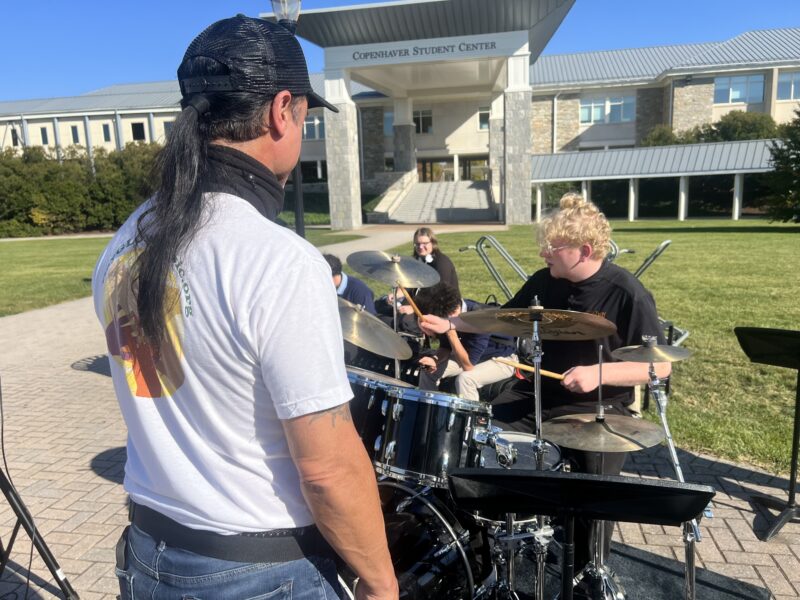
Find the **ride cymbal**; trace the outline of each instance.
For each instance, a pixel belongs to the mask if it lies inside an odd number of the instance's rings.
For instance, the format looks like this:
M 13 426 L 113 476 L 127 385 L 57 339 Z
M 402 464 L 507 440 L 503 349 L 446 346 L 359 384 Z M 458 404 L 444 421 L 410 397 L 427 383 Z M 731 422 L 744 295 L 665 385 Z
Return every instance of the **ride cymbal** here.
M 691 356 L 692 352 L 685 348 L 675 346 L 663 345 L 645 345 L 636 346 L 628 346 L 619 348 L 611 353 L 612 357 L 620 361 L 644 363 L 675 362 L 683 360 Z
M 428 265 L 413 258 L 390 254 L 382 251 L 361 251 L 350 254 L 347 258 L 347 264 L 358 273 L 365 276 L 393 286 L 400 285 L 405 288 L 423 288 L 433 286 L 440 281 L 439 273 Z
M 558 445 L 568 448 L 591 452 L 627 452 L 645 449 L 660 443 L 665 437 L 662 428 L 650 422 L 628 416 L 607 414 L 599 422 L 595 413 L 566 415 L 542 422 L 542 437 Z
M 486 332 L 519 336 L 531 336 L 533 331 L 533 321 L 541 315 L 539 332 L 541 340 L 572 340 L 576 341 L 597 339 L 611 335 L 618 329 L 611 321 L 593 314 L 564 310 L 546 309 L 539 307 L 524 309 L 487 309 L 462 313 L 459 317 L 466 322 Z
M 407 342 L 390 328 L 376 317 L 365 311 L 363 306 L 353 304 L 339 297 L 339 312 L 343 336 L 344 339 L 359 347 L 379 355 L 395 359 L 405 360 L 411 357 L 413 353 Z

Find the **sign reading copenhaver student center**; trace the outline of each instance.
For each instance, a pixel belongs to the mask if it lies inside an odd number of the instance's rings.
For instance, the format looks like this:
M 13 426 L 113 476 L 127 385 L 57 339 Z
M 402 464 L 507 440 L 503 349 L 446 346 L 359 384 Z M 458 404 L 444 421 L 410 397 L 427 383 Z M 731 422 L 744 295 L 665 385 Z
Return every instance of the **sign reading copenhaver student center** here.
M 530 156 L 531 152 L 531 113 L 530 64 L 537 57 L 572 6 L 575 0 L 416 0 L 307 11 L 298 20 L 297 35 L 325 48 L 325 98 L 340 109 L 338 113 L 325 113 L 325 144 L 332 229 L 349 230 L 361 226 L 361 164 L 364 154 L 360 114 L 351 97 L 351 82 L 357 82 L 380 93 L 383 107 L 390 101 L 392 121 L 391 162 L 394 169 L 415 179 L 419 161 L 439 157 L 448 158 L 457 166 L 459 156 L 487 155 L 493 195 L 507 224 L 531 222 Z M 417 134 L 420 114 L 429 117 L 430 124 Z M 478 112 L 488 110 L 488 127 L 479 125 Z M 471 132 L 468 143 L 463 132 Z

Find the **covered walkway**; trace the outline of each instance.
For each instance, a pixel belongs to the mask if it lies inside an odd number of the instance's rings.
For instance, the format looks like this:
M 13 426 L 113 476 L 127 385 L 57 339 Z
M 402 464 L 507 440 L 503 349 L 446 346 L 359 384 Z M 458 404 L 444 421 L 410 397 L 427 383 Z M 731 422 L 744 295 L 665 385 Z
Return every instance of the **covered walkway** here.
M 687 218 L 689 205 L 689 177 L 733 174 L 734 179 L 731 216 L 733 220 L 738 220 L 741 215 L 745 174 L 772 171 L 770 149 L 771 140 L 744 141 L 617 149 L 536 155 L 532 156 L 532 182 L 536 196 L 536 221 L 540 219 L 543 206 L 544 185 L 548 183 L 580 181 L 583 195 L 591 200 L 593 181 L 606 180 L 628 180 L 628 221 L 635 221 L 639 216 L 639 183 L 642 179 L 657 178 L 679 178 L 678 209 L 677 219 L 682 221 Z

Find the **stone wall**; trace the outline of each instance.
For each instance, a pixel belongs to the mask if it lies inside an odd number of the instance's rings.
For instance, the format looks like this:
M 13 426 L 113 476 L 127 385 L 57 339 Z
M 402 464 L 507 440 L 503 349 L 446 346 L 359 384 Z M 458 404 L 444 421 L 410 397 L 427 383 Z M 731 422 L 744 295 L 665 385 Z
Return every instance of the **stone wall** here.
M 491 186 L 495 202 L 503 202 L 501 197 L 504 175 L 505 153 L 505 131 L 504 119 L 500 118 L 490 118 L 489 125 L 490 129 L 489 140 L 489 166 L 491 174 Z
M 416 164 L 415 125 L 394 125 L 394 170 L 404 172 L 416 169 Z
M 533 154 L 548 154 L 552 152 L 552 107 L 553 103 L 552 96 L 536 96 L 532 98 L 532 150 Z
M 527 91 L 504 92 L 505 100 L 504 114 L 505 120 L 505 224 L 526 224 L 531 222 L 531 93 Z
M 689 81 L 679 80 L 674 81 L 672 126 L 674 131 L 679 132 L 707 123 L 712 123 L 712 118 L 714 85 L 713 78 L 697 78 Z
M 578 150 L 580 138 L 580 94 L 562 94 L 557 101 L 557 131 L 556 146 L 558 151 L 573 151 Z
M 384 170 L 384 146 L 383 123 L 383 107 L 370 107 L 361 109 L 361 129 L 363 153 L 363 173 L 361 173 L 362 179 L 371 179 L 375 173 L 380 172 Z
M 326 155 L 328 170 L 328 180 L 331 223 L 332 230 L 350 230 L 361 226 L 361 199 L 358 146 L 358 133 L 356 107 L 351 103 L 340 103 L 335 105 L 340 109 L 338 113 L 329 112 L 326 116 Z
M 660 87 L 658 88 L 648 88 L 636 90 L 636 145 L 641 145 L 642 140 L 646 137 L 655 126 L 665 123 L 664 108 L 664 102 L 665 88 Z

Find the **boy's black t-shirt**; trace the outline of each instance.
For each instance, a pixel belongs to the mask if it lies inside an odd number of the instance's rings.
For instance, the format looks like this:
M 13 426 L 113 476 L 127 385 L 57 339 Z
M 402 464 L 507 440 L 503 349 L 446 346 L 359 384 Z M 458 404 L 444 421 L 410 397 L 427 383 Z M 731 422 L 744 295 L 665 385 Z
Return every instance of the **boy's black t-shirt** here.
M 528 308 L 538 295 L 540 305 L 547 309 L 567 310 L 593 314 L 606 318 L 617 326 L 617 333 L 611 336 L 589 341 L 565 341 L 543 340 L 542 369 L 562 373 L 572 367 L 598 364 L 598 345 L 603 343 L 603 363 L 612 362 L 611 352 L 621 347 L 642 344 L 642 335 L 657 336 L 659 345 L 666 343 L 660 326 L 653 297 L 631 273 L 612 263 L 604 261 L 599 271 L 589 278 L 579 283 L 553 278 L 547 268 L 537 271 L 502 308 Z M 558 381 L 542 377 L 542 397 L 543 407 L 596 401 L 598 393 L 576 394 L 564 389 Z M 619 401 L 629 405 L 633 400 L 633 391 L 631 387 L 603 386 L 603 402 Z

